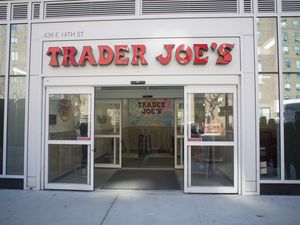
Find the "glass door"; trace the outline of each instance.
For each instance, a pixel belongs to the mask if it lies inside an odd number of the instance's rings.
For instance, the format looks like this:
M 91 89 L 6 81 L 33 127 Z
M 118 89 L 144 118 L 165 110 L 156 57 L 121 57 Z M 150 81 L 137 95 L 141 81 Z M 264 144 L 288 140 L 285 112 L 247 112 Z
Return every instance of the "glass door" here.
M 93 160 L 94 156 L 93 147 L 93 110 L 94 88 L 62 87 L 46 87 L 46 114 L 45 137 L 45 189 L 52 189 L 87 190 L 93 190 L 93 179 L 94 173 Z
M 194 86 L 185 88 L 185 112 L 186 124 L 185 141 L 186 145 L 185 164 L 185 188 L 187 192 L 220 193 L 237 193 L 237 127 L 236 86 Z
M 179 99 L 176 99 L 175 102 L 175 146 L 174 144 L 175 148 L 175 168 L 178 169 L 183 169 L 184 161 L 184 104 L 183 100 Z
M 102 168 L 121 168 L 121 147 L 122 142 L 121 135 L 121 100 L 99 100 L 95 99 L 95 137 L 95 167 Z

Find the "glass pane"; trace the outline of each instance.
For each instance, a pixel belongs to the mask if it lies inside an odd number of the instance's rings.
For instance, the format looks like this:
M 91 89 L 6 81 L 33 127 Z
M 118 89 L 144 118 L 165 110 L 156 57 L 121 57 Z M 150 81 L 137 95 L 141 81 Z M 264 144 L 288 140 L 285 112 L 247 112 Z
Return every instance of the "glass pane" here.
M 282 47 L 283 45 L 282 52 L 283 50 L 282 58 L 283 56 L 282 64 L 283 72 L 300 72 L 300 28 L 298 24 L 300 23 L 300 17 L 293 17 L 289 18 L 282 18 L 282 21 L 281 19 L 282 24 L 286 24 L 286 26 L 281 26 L 282 36 Z
M 0 77 L 0 174 L 2 174 L 3 166 L 3 134 L 4 116 L 4 108 L 5 90 L 5 77 Z
M 95 133 L 96 135 L 119 134 L 120 132 L 120 118 L 121 114 L 120 103 L 110 103 L 96 102 L 95 107 Z
M 19 24 L 17 25 L 11 25 L 11 32 L 10 53 L 10 75 L 26 75 L 27 66 L 27 25 L 25 24 Z
M 277 72 L 278 70 L 277 55 L 277 25 L 276 18 L 258 18 L 257 20 L 257 24 L 258 52 L 258 71 L 261 72 Z
M 176 125 L 177 135 L 183 135 L 184 131 L 184 103 L 182 102 L 177 102 L 176 105 Z
M 177 157 L 176 155 L 177 159 L 176 157 L 177 163 L 177 165 L 183 165 L 184 159 L 184 139 L 182 138 L 177 138 L 176 142 L 177 146 Z
M 120 139 L 118 138 L 95 138 L 95 154 L 94 152 L 95 163 L 110 164 L 119 164 L 120 160 L 119 148 L 120 146 Z
M 7 26 L 5 25 L 0 25 L 0 44 L 1 48 L 0 53 L 0 75 L 5 75 L 6 73 L 6 58 L 7 54 L 6 50 L 7 42 Z
M 49 140 L 89 140 L 90 136 L 90 94 L 49 94 Z
M 285 154 L 285 178 L 289 180 L 300 180 L 300 153 L 299 149 L 300 143 L 300 78 L 300 74 L 290 74 L 289 82 L 286 79 L 286 73 L 283 77 L 283 81 L 284 85 L 290 82 L 290 88 L 288 91 L 286 90 L 283 91 L 284 101 L 283 99 L 284 111 L 284 122 Z
M 20 76 L 18 77 L 9 77 L 9 98 L 8 107 L 7 142 L 7 174 L 12 175 L 23 175 L 24 159 L 24 138 L 25 106 L 26 82 L 26 76 Z
M 278 80 L 278 74 L 259 74 L 259 113 L 260 121 L 259 125 L 260 129 L 260 170 L 261 178 L 265 178 L 278 179 L 280 178 L 280 124 L 279 115 Z
M 233 93 L 199 93 L 195 94 L 188 94 L 188 141 L 233 141 L 233 126 L 234 128 L 233 120 Z
M 190 146 L 191 162 L 191 186 L 234 186 L 234 156 L 233 152 L 234 148 L 231 146 Z
M 87 184 L 88 182 L 87 174 L 88 172 L 88 145 L 48 145 L 48 183 L 66 183 Z

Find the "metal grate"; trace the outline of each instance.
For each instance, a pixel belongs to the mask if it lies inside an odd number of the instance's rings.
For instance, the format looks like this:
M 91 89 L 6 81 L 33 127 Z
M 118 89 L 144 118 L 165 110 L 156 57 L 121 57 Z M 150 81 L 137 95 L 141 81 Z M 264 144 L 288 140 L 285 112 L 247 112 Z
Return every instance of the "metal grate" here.
M 282 11 L 285 12 L 300 12 L 300 0 L 282 0 Z
M 73 17 L 77 17 L 100 16 L 106 16 L 129 15 L 135 15 L 135 0 L 113 0 L 109 1 L 107 0 L 105 1 L 95 1 L 73 2 L 48 2 L 47 1 L 45 11 L 46 9 L 45 18 L 52 18 Z
M 0 20 L 6 20 L 7 18 L 7 5 L 0 5 Z
M 20 20 L 27 19 L 28 15 L 28 4 L 13 4 L 12 7 L 12 20 Z
M 35 19 L 40 19 L 40 5 L 42 4 L 38 3 L 34 3 L 33 5 L 32 18 Z
M 146 15 L 157 14 L 164 14 L 195 13 L 238 13 L 238 0 L 142 0 L 142 14 Z
M 275 1 L 277 0 L 257 0 L 258 8 L 258 12 L 261 13 L 269 13 L 276 12 L 275 7 L 276 9 L 276 5 Z
M 252 13 L 252 0 L 244 0 L 244 13 Z

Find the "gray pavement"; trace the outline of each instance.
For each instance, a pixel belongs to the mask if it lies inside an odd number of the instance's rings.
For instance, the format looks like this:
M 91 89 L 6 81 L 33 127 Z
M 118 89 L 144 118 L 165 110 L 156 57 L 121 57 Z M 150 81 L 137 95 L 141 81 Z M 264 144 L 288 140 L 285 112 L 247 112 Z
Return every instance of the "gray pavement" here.
M 124 224 L 129 225 L 178 225 L 195 224 L 206 225 L 300 225 L 300 196 L 251 196 L 186 194 L 176 191 L 115 191 L 97 190 L 93 192 L 49 191 L 30 191 L 0 190 L 0 225 L 7 225 L 120 225 Z

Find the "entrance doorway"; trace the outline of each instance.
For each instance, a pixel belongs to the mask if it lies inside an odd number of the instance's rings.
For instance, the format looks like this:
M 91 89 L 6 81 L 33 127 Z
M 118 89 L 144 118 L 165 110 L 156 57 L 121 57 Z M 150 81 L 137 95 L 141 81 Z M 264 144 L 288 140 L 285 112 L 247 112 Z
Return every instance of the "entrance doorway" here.
M 182 189 L 186 192 L 205 193 L 238 193 L 238 116 L 237 85 L 207 85 L 180 86 L 127 87 L 68 87 L 46 86 L 45 104 L 44 161 L 44 189 L 92 190 L 96 188 L 119 189 L 151 189 L 161 190 Z
M 183 151 L 184 147 L 183 136 L 183 87 L 141 87 L 96 87 L 95 94 L 95 188 L 122 189 L 183 189 L 183 171 L 178 169 L 183 169 Z

